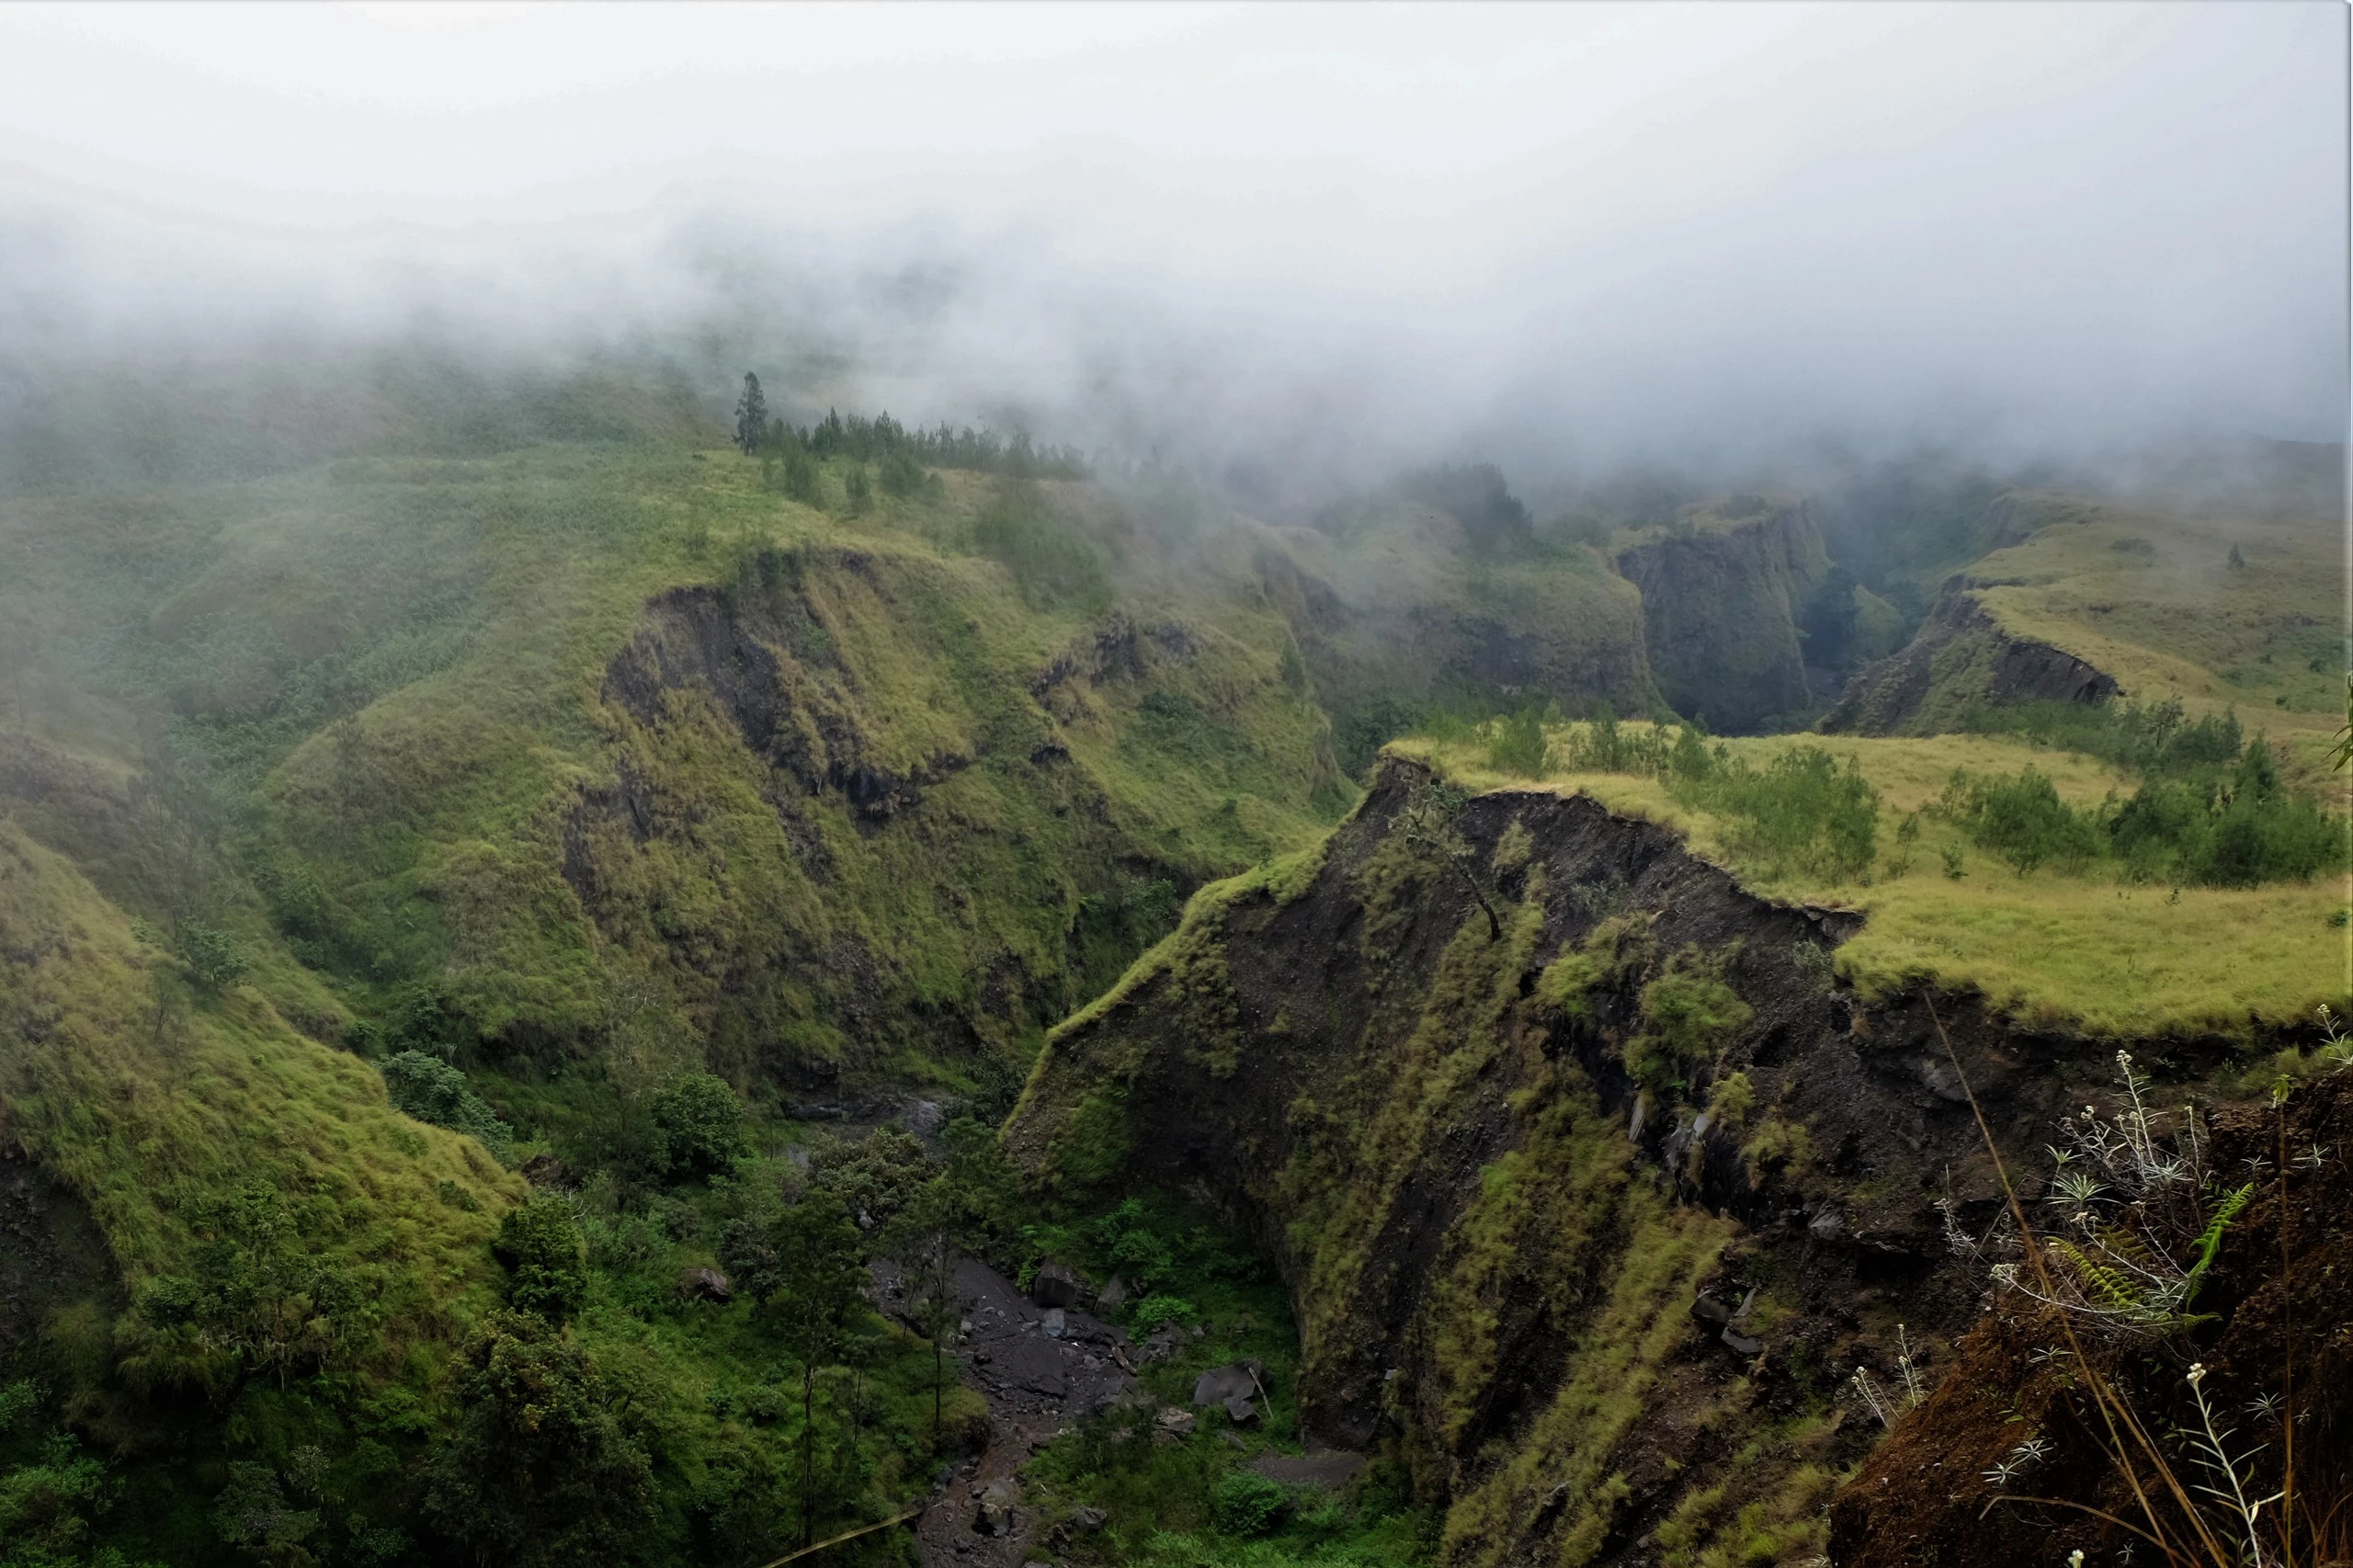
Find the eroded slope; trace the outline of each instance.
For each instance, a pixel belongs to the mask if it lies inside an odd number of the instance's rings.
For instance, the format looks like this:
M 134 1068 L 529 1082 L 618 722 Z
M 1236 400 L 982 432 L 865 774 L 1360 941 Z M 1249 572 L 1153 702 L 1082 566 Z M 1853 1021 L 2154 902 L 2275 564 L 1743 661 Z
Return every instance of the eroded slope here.
M 1967 1222 L 1990 1217 L 1995 1189 L 1954 1072 L 1918 993 L 1864 1006 L 1832 982 L 1828 950 L 1853 929 L 1850 916 L 1761 901 L 1658 826 L 1617 816 L 1586 797 L 1498 790 L 1461 803 L 1449 824 L 1497 916 L 1495 935 L 1466 879 L 1407 827 L 1433 799 L 1420 766 L 1391 758 L 1359 812 L 1317 852 L 1203 892 L 1180 928 L 1117 989 L 1055 1033 L 1006 1136 L 1017 1159 L 1065 1193 L 1116 1179 L 1153 1182 L 1218 1203 L 1259 1237 L 1290 1280 L 1302 1326 L 1302 1425 L 1332 1441 L 1396 1444 L 1426 1497 L 1446 1506 L 1446 1562 L 1694 1561 L 1710 1542 L 1778 1558 L 1820 1540 L 1829 1489 L 1871 1439 L 1831 1396 L 1857 1361 L 1892 1374 L 1897 1321 L 1923 1346 L 1970 1320 L 1979 1286 L 1948 1263 L 1940 1197 Z M 2063 1089 L 2049 1065 L 2077 1047 L 2006 1028 L 1948 999 L 1944 1016 L 1997 1129 L 2023 1141 L 2054 1114 Z

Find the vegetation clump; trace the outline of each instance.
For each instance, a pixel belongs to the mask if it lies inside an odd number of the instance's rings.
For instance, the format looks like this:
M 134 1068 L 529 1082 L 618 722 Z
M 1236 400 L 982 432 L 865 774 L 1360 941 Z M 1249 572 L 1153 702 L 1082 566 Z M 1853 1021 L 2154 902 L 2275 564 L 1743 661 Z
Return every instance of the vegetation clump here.
M 2344 827 L 2309 797 L 2284 788 L 2269 749 L 2258 736 L 2241 743 L 2234 722 L 2205 731 L 2213 743 L 2155 752 L 2145 767 L 2144 780 L 2129 799 L 2088 809 L 2070 807 L 2059 798 L 2049 778 L 2029 766 L 2014 778 L 1985 778 L 1957 772 L 1938 806 L 1980 846 L 2006 859 L 2023 877 L 2047 863 L 2079 875 L 2097 860 L 2113 859 L 2130 881 L 2248 888 L 2273 881 L 2303 881 L 2345 864 Z
M 494 1153 L 503 1157 L 512 1146 L 512 1131 L 470 1086 L 464 1072 L 438 1057 L 411 1048 L 392 1055 L 381 1064 L 388 1095 L 395 1108 L 415 1119 L 477 1138 Z

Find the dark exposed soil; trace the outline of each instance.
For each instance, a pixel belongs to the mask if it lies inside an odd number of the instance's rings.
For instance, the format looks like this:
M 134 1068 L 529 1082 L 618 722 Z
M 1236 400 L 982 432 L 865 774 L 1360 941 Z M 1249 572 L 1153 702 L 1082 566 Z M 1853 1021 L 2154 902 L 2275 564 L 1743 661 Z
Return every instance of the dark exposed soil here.
M 19 1348 L 37 1339 L 46 1313 L 74 1301 L 101 1300 L 115 1308 L 119 1289 L 110 1252 L 83 1201 L 62 1183 L 14 1151 L 0 1150 L 0 1371 L 8 1368 Z
M 2203 1389 L 2225 1423 L 2239 1429 L 2233 1449 L 2264 1448 L 2252 1468 L 2257 1496 L 2279 1490 L 2282 1422 L 2249 1412 L 2254 1400 L 2292 1392 L 2301 1507 L 2325 1517 L 2353 1486 L 2353 1305 L 2341 1282 L 2353 1275 L 2353 1207 L 2347 1200 L 2347 1158 L 2353 1153 L 2353 1075 L 2302 1088 L 2288 1102 L 2284 1131 L 2290 1267 L 2281 1271 L 2280 1126 L 2264 1107 L 2234 1107 L 2216 1115 L 2211 1166 L 2240 1181 L 2256 1173 L 2258 1198 L 2227 1233 L 2222 1253 L 2194 1306 L 2215 1320 L 2163 1339 L 2081 1341 L 2145 1427 L 2156 1434 L 2197 1422 L 2184 1374 L 2194 1361 L 2209 1369 Z M 2103 1457 L 2104 1423 L 2051 1352 L 2067 1346 L 2055 1317 L 2011 1296 L 1961 1342 L 1955 1363 L 1923 1406 L 1902 1420 L 1834 1505 L 1830 1558 L 1840 1568 L 2007 1568 L 2012 1563 L 2061 1562 L 2078 1547 L 2092 1568 L 2126 1563 L 2130 1535 L 2081 1511 L 2092 1506 L 2140 1526 L 2146 1520 L 2118 1468 Z M 2052 1457 L 2026 1470 L 2010 1494 L 2062 1500 L 2045 1505 L 2005 1501 L 1984 1473 L 2037 1434 L 2053 1445 Z M 2185 1486 L 2221 1481 L 2166 1443 Z M 2180 1514 L 2160 1504 L 2167 1526 L 2178 1528 Z M 2157 1553 L 2139 1542 L 2137 1558 L 2154 1562 Z

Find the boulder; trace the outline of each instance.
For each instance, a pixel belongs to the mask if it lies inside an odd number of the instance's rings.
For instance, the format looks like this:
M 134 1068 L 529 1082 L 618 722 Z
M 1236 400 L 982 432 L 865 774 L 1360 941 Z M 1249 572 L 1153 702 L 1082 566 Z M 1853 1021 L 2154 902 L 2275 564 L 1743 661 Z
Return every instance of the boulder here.
M 732 1300 L 732 1286 L 726 1276 L 717 1270 L 707 1267 L 688 1267 L 681 1272 L 676 1286 L 676 1293 L 681 1301 L 706 1301 L 724 1305 Z
M 1155 1434 L 1170 1441 L 1191 1437 L 1197 1429 L 1197 1419 L 1191 1412 L 1171 1406 L 1163 1409 L 1154 1421 Z
M 1256 1421 L 1258 1416 L 1258 1409 L 1253 1399 L 1247 1395 L 1236 1394 L 1226 1399 L 1222 1403 L 1230 1418 L 1235 1425 L 1245 1425 Z
M 552 1154 L 542 1153 L 524 1160 L 517 1171 L 536 1190 L 567 1190 L 577 1187 L 577 1181 L 564 1162 Z
M 1109 1313 L 1124 1303 L 1127 1296 L 1127 1288 L 1120 1277 L 1114 1273 L 1109 1278 L 1097 1295 L 1095 1310 L 1099 1313 Z
M 1193 1405 L 1199 1406 L 1226 1403 L 1234 1399 L 1250 1400 L 1263 1391 L 1264 1366 L 1255 1359 L 1245 1359 L 1204 1372 L 1197 1379 L 1192 1396 Z
M 1032 1300 L 1038 1306 L 1066 1309 L 1081 1306 L 1088 1293 L 1086 1280 L 1074 1270 L 1059 1261 L 1049 1261 L 1040 1267 L 1033 1280 L 1030 1292 Z
M 1013 1483 L 1004 1478 L 990 1482 L 981 1492 L 972 1526 L 982 1535 L 1001 1536 L 1009 1533 L 1014 1524 L 1014 1509 L 1018 1494 Z
M 1051 1307 L 1044 1314 L 1041 1325 L 1042 1334 L 1051 1338 L 1061 1339 L 1064 1335 L 1068 1326 L 1064 1310 L 1061 1307 Z
M 1108 1521 L 1108 1516 L 1105 1511 L 1090 1506 L 1082 1506 L 1074 1511 L 1069 1521 L 1072 1526 L 1082 1532 L 1090 1534 L 1098 1532 L 1106 1527 Z

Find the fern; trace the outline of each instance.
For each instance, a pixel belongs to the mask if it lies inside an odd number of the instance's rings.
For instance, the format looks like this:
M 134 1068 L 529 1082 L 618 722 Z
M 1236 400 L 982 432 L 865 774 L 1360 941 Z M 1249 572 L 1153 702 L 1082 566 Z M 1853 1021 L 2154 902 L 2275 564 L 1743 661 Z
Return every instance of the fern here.
M 2064 1238 L 2052 1237 L 2047 1244 L 2064 1257 L 2092 1295 L 2109 1310 L 2138 1318 L 2146 1314 L 2143 1295 L 2119 1272 L 2094 1259 Z
M 2248 1182 L 2222 1201 L 2193 1244 L 2197 1258 L 2187 1273 L 2180 1297 L 2182 1305 L 2187 1306 L 2194 1297 L 2200 1281 L 2217 1255 L 2226 1230 L 2251 1201 L 2255 1191 L 2254 1183 Z

